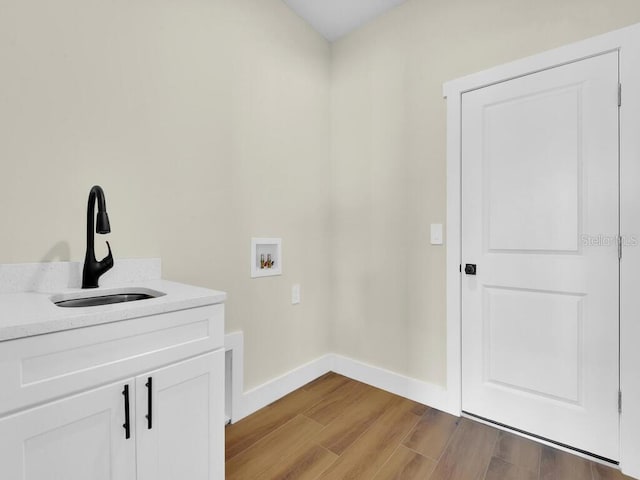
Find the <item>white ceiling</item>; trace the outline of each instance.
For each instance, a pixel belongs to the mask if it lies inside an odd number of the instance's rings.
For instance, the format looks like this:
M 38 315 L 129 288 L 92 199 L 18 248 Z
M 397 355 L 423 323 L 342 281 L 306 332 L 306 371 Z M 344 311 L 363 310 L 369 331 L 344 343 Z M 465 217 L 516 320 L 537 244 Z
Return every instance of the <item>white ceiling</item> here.
M 283 0 L 286 4 L 328 40 L 333 41 L 345 35 L 392 8 L 407 0 Z

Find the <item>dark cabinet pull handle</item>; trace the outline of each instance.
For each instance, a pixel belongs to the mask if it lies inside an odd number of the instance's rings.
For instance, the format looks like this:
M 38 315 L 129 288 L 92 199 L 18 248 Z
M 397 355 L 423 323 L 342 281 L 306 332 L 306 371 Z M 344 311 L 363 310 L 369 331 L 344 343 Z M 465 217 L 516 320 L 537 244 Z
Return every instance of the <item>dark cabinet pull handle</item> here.
M 148 412 L 146 416 L 148 427 L 148 429 L 152 429 L 152 377 L 148 377 L 148 382 L 144 385 L 147 387 L 148 401 Z
M 125 423 L 122 425 L 125 430 L 125 438 L 128 439 L 130 438 L 130 416 L 129 393 L 129 385 L 124 385 L 124 389 L 122 393 L 124 397 L 125 417 Z

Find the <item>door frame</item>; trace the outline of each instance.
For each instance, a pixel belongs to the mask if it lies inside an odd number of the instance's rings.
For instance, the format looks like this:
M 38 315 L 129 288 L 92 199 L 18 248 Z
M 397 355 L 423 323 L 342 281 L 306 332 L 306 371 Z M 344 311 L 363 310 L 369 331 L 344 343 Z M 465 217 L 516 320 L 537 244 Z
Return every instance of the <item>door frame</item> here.
M 443 94 L 447 101 L 447 181 L 447 217 L 446 234 L 447 242 L 446 265 L 447 312 L 446 319 L 447 397 L 448 411 L 461 413 L 462 374 L 461 329 L 461 219 L 461 117 L 462 95 L 467 92 L 551 68 L 613 51 L 619 51 L 619 76 L 622 87 L 622 105 L 619 110 L 620 160 L 620 230 L 625 242 L 620 268 L 620 383 L 623 394 L 622 413 L 620 417 L 620 468 L 627 474 L 640 478 L 640 456 L 636 455 L 640 447 L 640 397 L 640 381 L 633 367 L 640 364 L 640 320 L 633 312 L 640 312 L 640 283 L 633 271 L 634 264 L 640 268 L 640 23 L 631 26 L 447 82 L 443 86 Z

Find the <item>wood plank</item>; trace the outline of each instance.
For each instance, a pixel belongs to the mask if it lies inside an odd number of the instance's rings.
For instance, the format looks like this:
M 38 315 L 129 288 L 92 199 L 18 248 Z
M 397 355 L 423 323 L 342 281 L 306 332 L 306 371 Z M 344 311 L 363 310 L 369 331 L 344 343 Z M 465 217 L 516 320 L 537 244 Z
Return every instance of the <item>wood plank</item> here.
M 536 476 L 539 471 L 542 445 L 525 438 L 506 432 L 501 432 L 500 436 L 495 448 L 494 455 L 508 463 L 536 472 Z
M 334 372 L 330 371 L 310 382 L 309 382 L 300 388 L 305 390 L 309 388 L 313 388 L 315 385 L 320 384 L 326 381 L 326 380 L 336 376 L 337 374 Z
M 388 402 L 384 412 L 380 416 L 336 461 L 320 478 L 325 479 L 343 480 L 350 479 L 371 479 L 397 448 L 404 437 L 408 434 L 420 418 L 412 412 L 416 406 L 414 402 L 398 397 L 394 397 L 391 402 Z
M 533 471 L 507 462 L 497 457 L 493 457 L 487 470 L 484 480 L 538 480 L 538 471 Z
M 226 459 L 231 458 L 250 446 L 257 440 L 278 428 L 298 414 L 312 406 L 334 390 L 353 381 L 346 377 L 329 372 L 288 395 L 235 424 L 226 428 Z
M 482 479 L 488 467 L 499 433 L 497 429 L 463 418 L 460 422 L 448 446 L 440 459 L 430 480 L 477 480 Z
M 426 413 L 426 412 L 431 408 L 423 404 L 416 402 L 414 402 L 414 407 L 412 411 L 412 413 L 420 417 Z
M 363 432 L 365 432 L 383 412 L 388 404 L 394 399 L 394 395 L 388 393 L 378 389 L 374 389 L 371 393 L 348 407 L 318 435 L 317 443 L 340 456 Z
M 281 462 L 288 457 L 295 455 L 304 443 L 310 440 L 324 427 L 302 415 L 298 415 L 278 429 L 265 436 L 253 445 L 226 462 L 226 479 L 231 480 L 235 479 L 244 480 L 257 478 L 275 463 Z
M 354 382 L 353 380 L 333 372 L 328 372 L 328 373 L 311 382 L 310 382 L 301 388 L 320 399 L 342 386 Z
M 403 443 L 407 447 L 423 455 L 435 460 L 440 458 L 457 427 L 459 418 L 437 410 L 429 408 L 423 415 L 414 429 Z
M 633 480 L 632 477 L 627 476 L 623 474 L 618 470 L 614 468 L 592 462 L 592 466 L 593 480 Z
M 428 480 L 436 465 L 435 461 L 419 454 L 402 445 L 400 445 L 374 478 L 374 480 Z
M 583 458 L 543 445 L 542 449 L 540 471 L 540 480 L 582 480 L 591 478 L 591 462 Z
M 314 480 L 330 466 L 334 463 L 338 456 L 322 447 L 316 444 L 312 441 L 308 441 L 291 456 L 273 465 L 257 478 L 257 480 L 286 480 L 290 479 L 303 480 Z
M 316 395 L 302 389 L 298 389 L 285 397 L 236 423 L 225 428 L 225 454 L 227 460 L 232 458 L 289 421 L 297 415 L 317 402 Z
M 319 402 L 303 413 L 306 416 L 326 426 L 341 415 L 347 407 L 360 400 L 364 396 L 372 392 L 374 388 L 360 382 L 353 381 L 342 385 L 323 398 Z
M 632 480 L 619 471 L 493 428 L 468 419 L 460 419 L 330 372 L 235 425 L 227 427 L 227 480 L 338 479 L 385 480 L 390 479 L 413 480 Z M 326 427 L 306 415 L 327 423 Z

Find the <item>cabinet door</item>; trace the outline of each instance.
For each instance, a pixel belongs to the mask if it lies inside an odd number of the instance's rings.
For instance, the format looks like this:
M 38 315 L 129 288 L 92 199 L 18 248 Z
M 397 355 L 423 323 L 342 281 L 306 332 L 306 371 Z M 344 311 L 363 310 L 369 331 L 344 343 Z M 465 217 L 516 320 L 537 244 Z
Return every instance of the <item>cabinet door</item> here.
M 138 455 L 138 480 L 219 480 L 224 478 L 224 348 L 220 350 L 151 372 L 136 379 L 136 398 L 138 407 L 136 424 Z
M 115 384 L 89 391 L 0 419 L 0 478 L 10 480 L 135 480 L 135 443 L 132 435 L 130 439 L 125 439 L 125 409 L 124 384 Z M 130 407 L 134 407 L 132 395 Z M 128 387 L 132 394 L 132 383 Z

